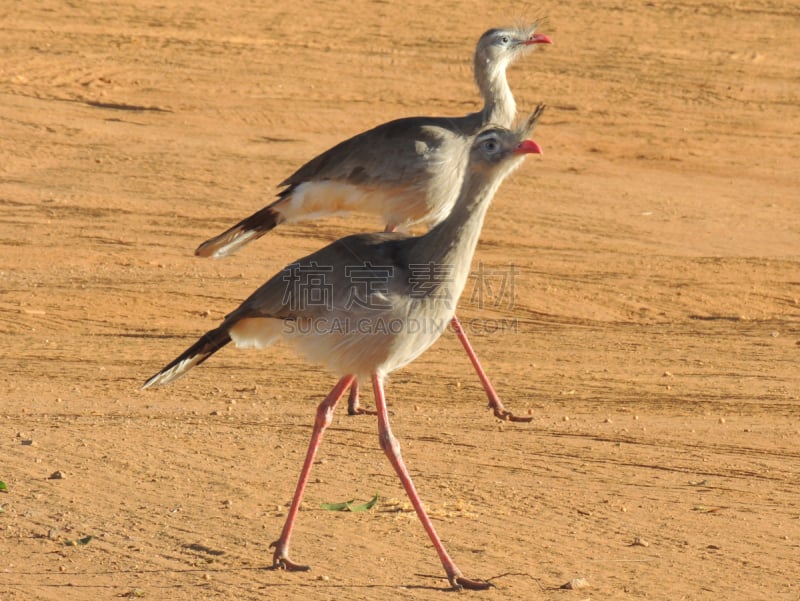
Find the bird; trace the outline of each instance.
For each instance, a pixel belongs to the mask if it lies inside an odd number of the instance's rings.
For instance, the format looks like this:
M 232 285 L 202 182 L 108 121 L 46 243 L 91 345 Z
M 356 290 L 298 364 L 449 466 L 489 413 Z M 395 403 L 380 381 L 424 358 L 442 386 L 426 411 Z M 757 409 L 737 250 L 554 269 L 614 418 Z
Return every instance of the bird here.
M 400 446 L 390 427 L 383 383 L 390 373 L 412 362 L 438 339 L 453 316 L 456 303 L 465 286 L 486 212 L 502 180 L 513 171 L 527 154 L 541 154 L 541 147 L 529 137 L 545 107 L 540 104 L 523 124 L 512 130 L 492 124 L 478 131 L 463 157 L 465 177 L 451 214 L 420 237 L 397 232 L 360 233 L 344 237 L 282 269 L 189 348 L 144 383 L 143 388 L 167 384 L 179 378 L 231 342 L 242 348 L 264 348 L 281 339 L 311 362 L 320 363 L 340 379 L 317 409 L 312 436 L 293 498 L 281 535 L 274 543 L 273 568 L 300 572 L 310 568 L 289 559 L 290 538 L 309 475 L 326 427 L 331 423 L 336 403 L 357 378 L 371 380 L 375 397 L 380 445 L 395 470 L 423 526 L 429 536 L 453 588 L 488 589 L 487 581 L 466 578 L 446 551 L 425 510 L 401 456 Z
M 309 161 L 280 183 L 277 200 L 242 220 L 224 232 L 202 243 L 195 251 L 196 256 L 221 258 L 229 255 L 281 224 L 356 210 L 380 215 L 387 231 L 406 230 L 415 225 L 433 227 L 448 215 L 458 195 L 464 164 L 446 150 L 454 146 L 443 142 L 455 135 L 467 146 L 471 137 L 483 126 L 490 123 L 510 128 L 516 113 L 516 105 L 506 77 L 507 68 L 537 44 L 552 44 L 551 37 L 537 32 L 538 22 L 530 26 L 490 29 L 479 38 L 474 55 L 474 77 L 484 102 L 482 110 L 460 117 L 408 117 L 388 122 L 343 141 Z M 458 318 L 454 316 L 451 323 L 479 377 L 495 416 L 503 420 L 530 421 L 529 417 L 518 417 L 506 410 L 483 368 Z M 352 385 L 348 403 L 348 414 L 369 413 L 359 407 L 359 388 L 357 379 Z

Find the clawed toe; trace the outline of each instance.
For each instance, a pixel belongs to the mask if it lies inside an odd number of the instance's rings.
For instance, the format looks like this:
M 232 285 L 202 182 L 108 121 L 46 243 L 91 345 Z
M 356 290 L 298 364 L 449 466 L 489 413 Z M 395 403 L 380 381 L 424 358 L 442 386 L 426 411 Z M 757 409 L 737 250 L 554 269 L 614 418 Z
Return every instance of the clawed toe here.
M 312 567 L 309 565 L 298 564 L 292 561 L 287 557 L 280 557 L 273 560 L 273 569 L 279 569 L 288 571 L 293 572 L 298 572 L 309 571 Z
M 296 563 L 289 559 L 288 554 L 282 547 L 283 546 L 278 541 L 271 543 L 270 548 L 275 547 L 275 552 L 273 556 L 273 562 L 272 569 L 276 570 L 280 569 L 292 572 L 301 571 L 309 571 L 311 566 Z
M 359 407 L 354 407 L 352 408 L 348 408 L 348 415 L 352 416 L 361 415 L 377 415 L 377 411 L 373 410 L 366 409 Z
M 486 581 L 469 579 L 462 576 L 450 577 L 451 584 L 455 590 L 465 589 L 470 590 L 485 590 L 493 586 L 492 584 Z
M 527 423 L 532 421 L 534 417 L 520 417 L 516 416 L 512 413 L 504 409 L 498 409 L 497 407 L 493 407 L 493 411 L 495 416 L 499 419 L 504 421 L 517 422 Z

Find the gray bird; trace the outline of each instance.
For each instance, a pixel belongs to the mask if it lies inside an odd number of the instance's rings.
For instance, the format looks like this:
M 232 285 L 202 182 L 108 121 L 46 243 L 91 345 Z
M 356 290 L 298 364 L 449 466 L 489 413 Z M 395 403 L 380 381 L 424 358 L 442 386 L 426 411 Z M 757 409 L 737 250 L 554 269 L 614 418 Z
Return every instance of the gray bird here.
M 536 32 L 537 24 L 527 27 L 490 29 L 479 38 L 474 57 L 474 76 L 484 102 L 482 110 L 460 117 L 411 117 L 388 122 L 344 141 L 311 160 L 278 185 L 283 189 L 274 202 L 200 245 L 195 252 L 197 256 L 218 258 L 230 255 L 280 224 L 353 211 L 378 214 L 386 225 L 386 231 L 403 230 L 417 224 L 433 227 L 447 216 L 455 203 L 463 176 L 463 151 L 454 140 L 467 148 L 473 135 L 482 127 L 490 123 L 510 128 L 515 116 L 516 105 L 506 77 L 507 67 L 537 44 L 552 44 L 550 37 Z M 527 422 L 531 418 L 518 418 L 506 410 L 483 369 L 458 319 L 454 315 L 452 324 L 480 379 L 496 416 L 502 419 Z M 358 379 L 352 386 L 348 406 L 351 414 L 364 412 L 358 407 Z
M 143 388 L 172 382 L 232 341 L 239 347 L 263 348 L 281 339 L 310 361 L 322 364 L 341 379 L 319 406 L 308 451 L 281 536 L 274 543 L 273 567 L 291 570 L 309 569 L 288 558 L 291 533 L 316 452 L 341 394 L 357 379 L 371 379 L 376 401 L 380 444 L 392 464 L 436 550 L 453 588 L 487 589 L 487 582 L 465 578 L 445 549 L 425 511 L 401 457 L 399 443 L 390 430 L 383 387 L 385 376 L 413 361 L 436 341 L 454 315 L 456 302 L 464 289 L 486 211 L 500 183 L 530 153 L 541 153 L 541 147 L 528 138 L 544 108 L 540 105 L 522 126 L 513 131 L 492 124 L 477 132 L 468 148 L 451 139 L 455 149 L 462 148 L 465 177 L 450 215 L 424 235 L 416 237 L 394 232 L 359 234 L 345 237 L 285 267 L 250 296 L 219 325 L 143 384 Z

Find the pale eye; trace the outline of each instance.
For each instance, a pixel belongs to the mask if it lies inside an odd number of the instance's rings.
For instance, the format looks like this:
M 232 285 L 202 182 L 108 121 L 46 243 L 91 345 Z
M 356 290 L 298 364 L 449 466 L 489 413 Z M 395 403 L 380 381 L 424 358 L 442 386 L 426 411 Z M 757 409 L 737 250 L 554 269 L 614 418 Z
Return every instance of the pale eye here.
M 484 147 L 485 151 L 489 154 L 493 154 L 497 151 L 498 147 L 498 143 L 493 140 L 489 140 L 484 143 Z
M 501 38 L 501 42 L 505 45 L 507 45 L 508 44 L 510 40 L 508 36 L 504 36 Z

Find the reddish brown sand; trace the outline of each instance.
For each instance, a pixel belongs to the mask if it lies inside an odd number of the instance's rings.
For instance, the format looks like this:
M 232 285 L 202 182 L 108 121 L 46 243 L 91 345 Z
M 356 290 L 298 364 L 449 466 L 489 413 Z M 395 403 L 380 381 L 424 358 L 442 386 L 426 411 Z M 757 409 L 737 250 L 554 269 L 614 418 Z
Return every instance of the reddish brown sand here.
M 418 487 L 449 550 L 467 577 L 490 579 L 496 589 L 466 595 L 476 599 L 800 600 L 800 304 L 800 13 L 789 4 L 767 0 L 619 3 L 409 2 L 56 2 L 6 2 L 0 20 L 0 478 L 9 488 L 0 498 L 0 600 L 196 599 L 442 599 L 447 586 L 442 568 L 378 445 L 374 418 L 337 415 L 323 445 L 292 542 L 293 559 L 314 564 L 309 574 L 267 570 L 301 464 L 316 405 L 336 380 L 280 348 L 257 352 L 227 348 L 174 386 L 141 392 L 139 386 L 285 263 L 350 232 L 376 230 L 382 224 L 359 215 L 283 227 L 227 260 L 195 259 L 196 245 L 269 201 L 277 183 L 303 162 L 343 138 L 400 115 L 467 113 L 480 104 L 471 77 L 471 54 L 478 35 L 491 26 L 547 15 L 541 30 L 556 40 L 511 68 L 510 81 L 523 111 L 542 100 L 550 106 L 535 134 L 546 154 L 530 158 L 501 189 L 488 216 L 474 264 L 487 272 L 470 283 L 459 308 L 479 353 L 509 409 L 534 418 L 531 424 L 502 423 L 492 417 L 477 379 L 452 333 L 388 382 L 393 424 Z M 374 496 L 381 502 L 369 513 L 332 513 L 319 504 Z M 589 586 L 571 592 L 558 587 L 582 577 Z M 87 545 L 64 544 L 92 535 Z

